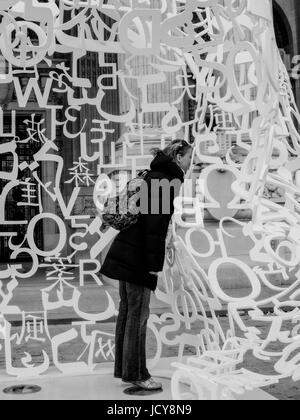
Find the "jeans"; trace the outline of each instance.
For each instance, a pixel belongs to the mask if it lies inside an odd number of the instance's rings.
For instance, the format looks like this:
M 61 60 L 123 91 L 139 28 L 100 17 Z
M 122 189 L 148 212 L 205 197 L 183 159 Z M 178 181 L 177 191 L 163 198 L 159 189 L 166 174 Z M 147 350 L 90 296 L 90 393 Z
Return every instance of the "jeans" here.
M 115 369 L 114 376 L 128 382 L 145 381 L 151 377 L 146 366 L 146 339 L 147 323 L 150 313 L 150 306 L 151 290 L 142 286 L 120 281 L 120 285 L 119 289 L 121 298 L 117 323 L 116 328 L 115 351 L 116 351 L 115 360 Z

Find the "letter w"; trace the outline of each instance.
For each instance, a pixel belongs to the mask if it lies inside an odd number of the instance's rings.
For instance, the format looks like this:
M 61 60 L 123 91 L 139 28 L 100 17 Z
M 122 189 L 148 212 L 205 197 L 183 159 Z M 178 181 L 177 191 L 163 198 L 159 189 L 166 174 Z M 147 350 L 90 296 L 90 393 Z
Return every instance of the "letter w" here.
M 46 108 L 48 104 L 48 101 L 51 90 L 53 80 L 51 78 L 47 78 L 46 83 L 43 95 L 38 83 L 38 79 L 30 78 L 26 87 L 24 94 L 23 94 L 19 78 L 15 77 L 13 78 L 17 99 L 18 99 L 18 103 L 20 107 L 26 107 L 30 97 L 33 90 L 40 108 Z

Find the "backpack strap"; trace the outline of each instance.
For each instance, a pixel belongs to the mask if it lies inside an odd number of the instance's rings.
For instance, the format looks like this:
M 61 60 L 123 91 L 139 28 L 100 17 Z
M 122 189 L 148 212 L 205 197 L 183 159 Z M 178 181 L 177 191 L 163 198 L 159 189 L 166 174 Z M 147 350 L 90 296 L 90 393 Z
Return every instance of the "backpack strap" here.
M 148 173 L 151 171 L 147 169 L 138 173 L 138 177 L 145 178 L 148 174 Z

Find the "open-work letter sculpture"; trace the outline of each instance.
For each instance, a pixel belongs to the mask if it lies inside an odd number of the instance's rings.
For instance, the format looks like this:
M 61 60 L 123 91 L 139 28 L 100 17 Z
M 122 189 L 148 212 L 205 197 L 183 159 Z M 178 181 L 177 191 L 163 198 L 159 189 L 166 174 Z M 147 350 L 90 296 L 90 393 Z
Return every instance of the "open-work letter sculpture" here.
M 196 180 L 196 192 L 184 187 L 176 206 L 182 209 L 174 217 L 165 266 L 157 296 L 170 305 L 170 313 L 152 317 L 149 326 L 157 339 L 157 351 L 151 367 L 161 358 L 163 345 L 178 346 L 179 352 L 172 382 L 173 397 L 182 398 L 181 383 L 189 383 L 195 398 L 233 398 L 236 393 L 273 383 L 284 377 L 300 378 L 299 359 L 300 280 L 298 270 L 300 259 L 299 197 L 300 139 L 298 132 L 299 117 L 288 75 L 277 49 L 273 25 L 271 0 L 144 0 L 81 0 L 37 1 L 1 0 L 0 8 L 1 91 L 5 93 L 0 110 L 0 155 L 9 163 L 0 169 L 0 239 L 9 251 L 10 263 L 0 267 L 0 351 L 4 352 L 7 374 L 22 377 L 40 375 L 48 370 L 51 360 L 61 373 L 94 371 L 99 361 L 113 360 L 113 337 L 101 330 L 101 323 L 115 315 L 116 309 L 110 294 L 104 294 L 107 304 L 105 312 L 97 314 L 82 310 L 82 299 L 87 275 L 93 279 L 97 288 L 101 288 L 99 257 L 115 235 L 113 230 L 101 231 L 101 217 L 88 211 L 94 185 L 110 171 L 131 169 L 133 175 L 145 166 L 145 158 L 150 158 L 147 144 L 155 142 L 162 146 L 178 136 L 192 142 L 199 159 L 207 165 Z M 29 308 L 13 304 L 21 281 L 34 277 L 40 268 L 46 269 L 45 284 L 39 292 L 39 301 Z M 81 321 L 57 335 L 52 334 L 48 323 L 52 311 L 71 309 Z M 231 296 L 224 284 L 225 267 L 238 269 L 249 286 L 243 296 Z M 274 362 L 274 375 L 265 376 L 241 369 L 247 353 L 260 360 Z M 75 359 L 63 364 L 60 355 L 72 340 L 81 340 L 82 346 Z M 249 244 L 248 259 L 233 256 L 231 247 L 242 239 Z M 212 229 L 202 222 L 202 213 L 207 211 L 219 221 Z M 32 343 L 41 347 L 42 360 L 35 360 L 29 351 Z M 191 346 L 198 355 L 183 362 L 185 346 Z M 230 322 L 225 326 L 216 315 L 225 308 Z M 16 334 L 10 319 L 19 316 L 22 327 Z M 188 100 L 193 112 L 188 119 L 182 105 Z M 280 191 L 279 200 L 273 201 L 267 191 Z M 21 361 L 13 363 L 14 353 L 19 346 Z M 20 255 L 31 261 L 22 270 Z M 216 193 L 211 179 L 221 180 Z M 40 225 L 44 232 L 44 240 L 37 239 Z M 18 217 L 11 217 L 11 208 L 19 209 Z M 250 215 L 250 222 L 239 216 L 244 212 Z M 231 143 L 222 153 L 222 146 L 227 140 Z

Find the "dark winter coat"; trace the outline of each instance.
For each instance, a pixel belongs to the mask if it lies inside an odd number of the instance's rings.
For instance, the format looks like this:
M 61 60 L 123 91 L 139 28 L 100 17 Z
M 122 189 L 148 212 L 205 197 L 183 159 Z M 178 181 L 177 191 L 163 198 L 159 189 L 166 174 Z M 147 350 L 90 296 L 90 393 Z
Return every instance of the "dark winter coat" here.
M 149 273 L 152 272 L 160 272 L 163 270 L 165 255 L 166 239 L 171 218 L 174 212 L 174 198 L 179 195 L 179 189 L 184 179 L 184 172 L 174 161 L 161 151 L 154 159 L 151 164 L 151 169 L 145 179 L 148 185 L 149 197 L 149 207 L 150 213 L 146 214 L 141 214 L 137 223 L 129 228 L 120 232 L 113 242 L 100 271 L 100 273 L 109 278 L 137 284 L 149 288 L 154 291 L 157 286 L 157 276 Z M 154 201 L 153 192 L 150 187 L 151 180 L 164 180 L 173 181 L 179 188 L 171 188 L 170 195 L 170 209 L 167 214 L 165 210 L 156 211 L 151 213 L 151 203 Z M 161 189 L 159 200 L 163 199 Z

